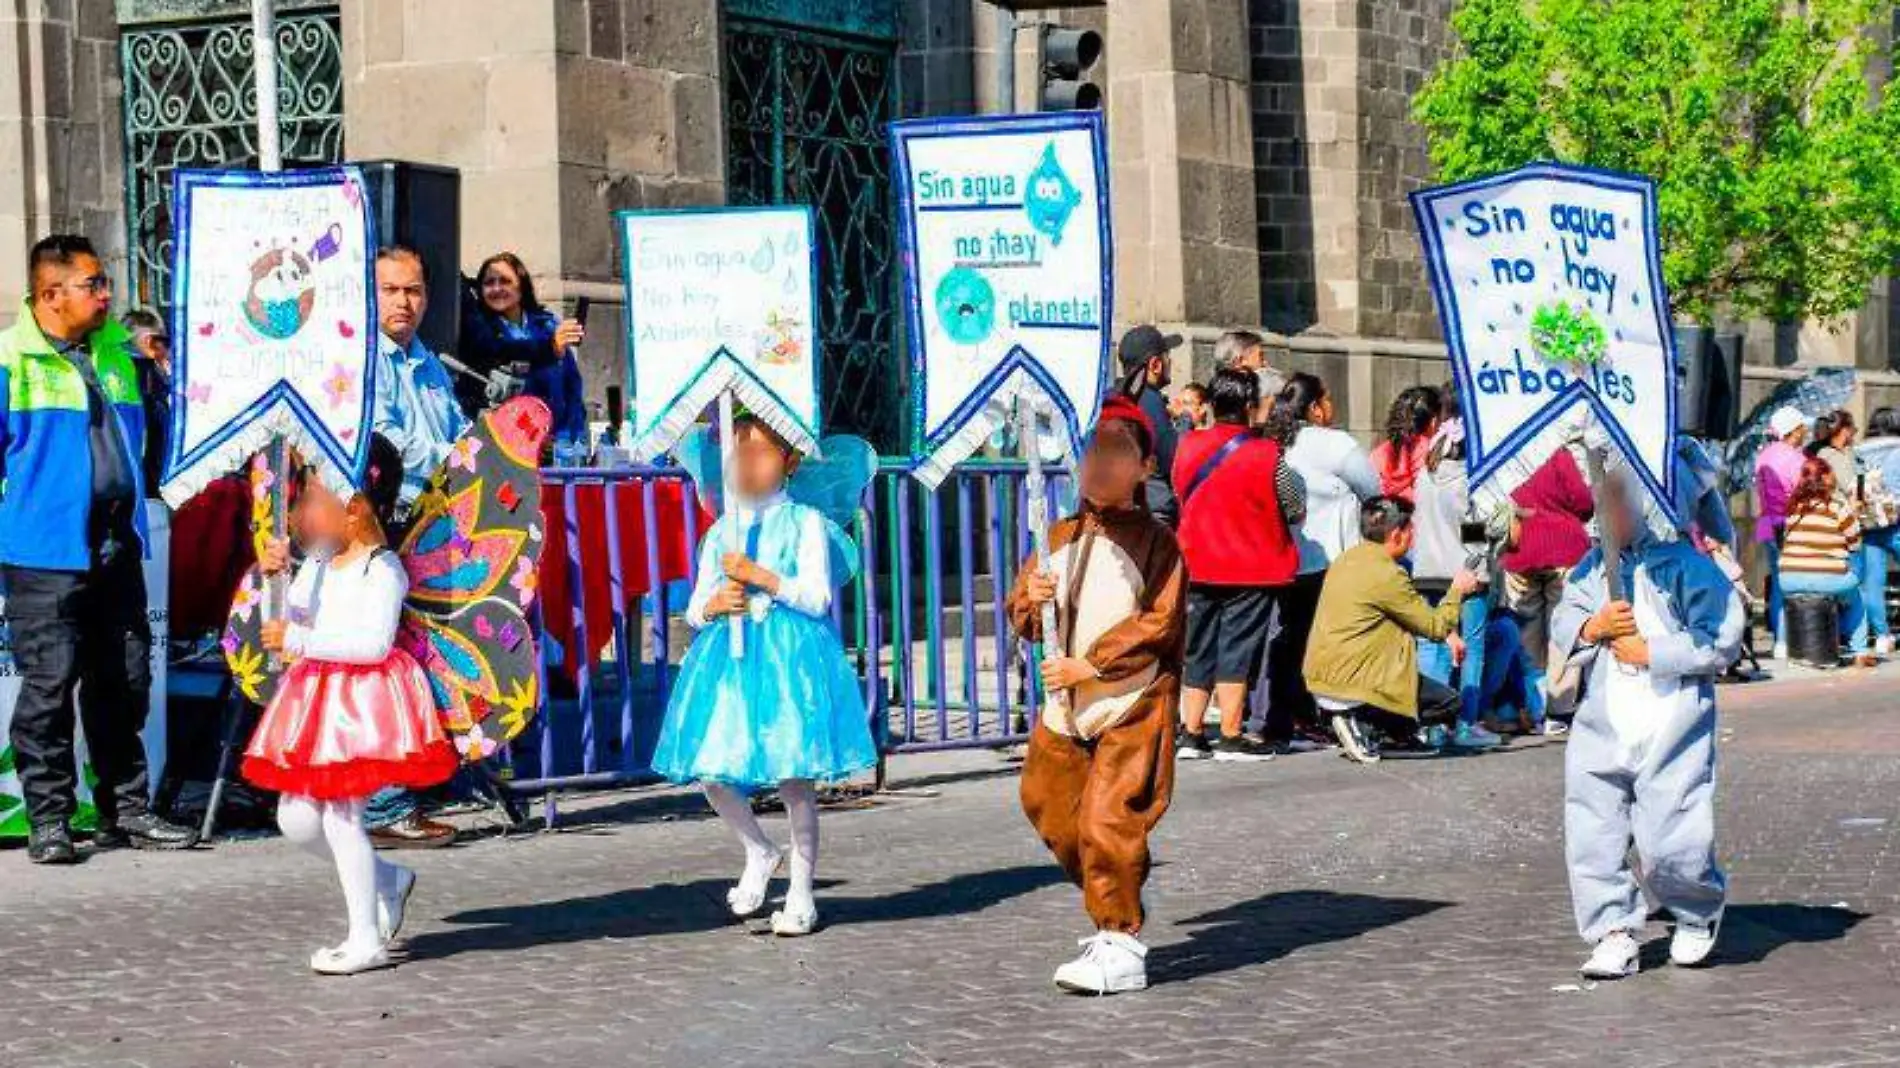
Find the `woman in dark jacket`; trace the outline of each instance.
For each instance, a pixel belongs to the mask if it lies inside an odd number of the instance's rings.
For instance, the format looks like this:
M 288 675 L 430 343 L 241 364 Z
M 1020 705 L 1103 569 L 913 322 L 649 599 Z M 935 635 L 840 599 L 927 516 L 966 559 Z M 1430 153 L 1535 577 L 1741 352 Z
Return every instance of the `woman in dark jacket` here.
M 505 251 L 485 259 L 476 275 L 474 291 L 464 293 L 461 342 L 463 361 L 484 375 L 500 368 L 525 377 L 525 392 L 546 402 L 553 413 L 553 427 L 556 443 L 587 443 L 588 425 L 583 383 L 572 348 L 584 341 L 585 329 L 576 319 L 563 320 L 537 300 L 532 279 L 519 257 Z M 462 397 L 463 405 L 477 411 L 484 406 L 483 397 Z

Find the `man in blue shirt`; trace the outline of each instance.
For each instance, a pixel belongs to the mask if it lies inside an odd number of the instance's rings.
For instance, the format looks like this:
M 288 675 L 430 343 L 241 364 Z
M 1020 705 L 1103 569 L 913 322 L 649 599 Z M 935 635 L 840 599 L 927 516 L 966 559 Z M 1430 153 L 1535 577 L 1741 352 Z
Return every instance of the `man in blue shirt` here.
M 379 248 L 375 265 L 381 343 L 376 373 L 374 431 L 396 446 L 403 459 L 405 477 L 401 500 L 406 507 L 422 492 L 431 473 L 440 466 L 470 422 L 457 403 L 449 374 L 441 361 L 416 335 L 427 309 L 427 269 L 418 253 L 402 245 Z M 414 794 L 390 787 L 371 797 L 365 819 L 373 843 L 380 848 L 423 848 L 450 845 L 456 834 L 454 827 L 421 817 Z

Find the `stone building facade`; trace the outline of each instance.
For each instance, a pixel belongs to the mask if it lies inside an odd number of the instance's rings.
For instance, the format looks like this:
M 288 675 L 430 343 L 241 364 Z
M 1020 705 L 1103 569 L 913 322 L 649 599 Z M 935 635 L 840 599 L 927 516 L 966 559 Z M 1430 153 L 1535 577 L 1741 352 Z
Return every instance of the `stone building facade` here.
M 893 209 L 883 125 L 894 117 L 1032 108 L 1039 24 L 1053 21 L 1102 31 L 1107 52 L 1092 75 L 1106 90 L 1120 325 L 1149 320 L 1194 337 L 1179 374 L 1205 375 L 1215 335 L 1232 326 L 1264 329 L 1282 366 L 1320 371 L 1334 386 L 1349 426 L 1369 431 L 1399 388 L 1447 377 L 1406 194 L 1432 180 L 1421 132 L 1409 119 L 1410 99 L 1446 49 L 1451 0 L 1123 0 L 1009 16 L 983 0 L 279 0 L 286 157 L 301 164 L 390 157 L 456 168 L 461 178 L 461 260 L 467 269 L 496 249 L 520 253 L 549 301 L 591 296 L 597 307 L 586 357 L 592 391 L 621 378 L 618 262 L 611 217 L 615 209 L 791 200 L 817 205 L 821 222 L 823 316 L 830 416 L 901 449 L 905 375 Z M 0 13 L 0 323 L 11 319 L 24 286 L 21 251 L 40 233 L 77 228 L 96 238 L 122 286 L 121 304 L 160 302 L 167 289 L 166 177 L 173 166 L 244 165 L 250 160 L 248 4 L 242 0 L 19 0 Z M 1893 393 L 1884 283 L 1866 312 L 1839 331 L 1755 331 L 1747 394 L 1758 395 L 1797 362 L 1859 365 L 1875 400 Z

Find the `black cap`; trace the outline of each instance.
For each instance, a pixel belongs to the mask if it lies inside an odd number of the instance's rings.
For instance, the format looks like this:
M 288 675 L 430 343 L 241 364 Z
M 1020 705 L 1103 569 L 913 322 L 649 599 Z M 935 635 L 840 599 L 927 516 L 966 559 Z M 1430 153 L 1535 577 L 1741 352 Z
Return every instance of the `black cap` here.
M 1184 339 L 1180 334 L 1164 334 L 1156 327 L 1150 324 L 1142 324 L 1127 331 L 1120 340 L 1118 353 L 1120 365 L 1126 370 L 1144 363 L 1152 357 L 1164 355 L 1182 343 Z

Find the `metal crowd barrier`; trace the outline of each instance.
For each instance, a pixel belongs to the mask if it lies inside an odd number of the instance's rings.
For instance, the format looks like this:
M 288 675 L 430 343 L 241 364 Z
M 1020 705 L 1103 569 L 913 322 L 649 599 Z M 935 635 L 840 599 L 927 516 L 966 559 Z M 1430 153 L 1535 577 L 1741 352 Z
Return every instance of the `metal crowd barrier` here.
M 1029 549 L 1023 464 L 1015 461 L 967 461 L 934 493 L 913 480 L 909 460 L 885 460 L 857 516 L 854 532 L 863 561 L 858 574 L 834 599 L 833 616 L 862 677 L 874 735 L 883 754 L 1003 746 L 1024 741 L 1037 713 L 1039 695 L 1006 619 L 1004 600 Z M 545 470 L 544 494 L 564 494 L 565 528 L 547 531 L 546 553 L 563 553 L 568 565 L 573 641 L 559 655 L 579 662 L 572 687 L 558 686 L 567 674 L 542 664 L 543 707 L 533 727 L 502 752 L 503 780 L 518 795 L 546 795 L 552 821 L 553 791 L 651 782 L 650 761 L 675 672 L 691 636 L 681 619 L 698 555 L 682 581 L 664 582 L 658 545 L 669 524 L 684 528 L 687 545 L 696 547 L 702 530 L 698 502 L 686 471 L 674 466 Z M 599 485 L 603 496 L 611 634 L 588 634 L 582 546 L 588 533 L 578 490 Z M 621 560 L 621 506 L 627 493 L 639 496 L 646 546 L 646 595 L 630 598 L 629 562 Z M 679 515 L 660 515 L 655 486 L 668 481 L 683 483 Z M 1057 474 L 1047 481 L 1053 516 L 1067 487 Z M 537 600 L 534 618 L 546 651 L 545 600 Z M 597 666 L 583 651 L 602 649 Z

